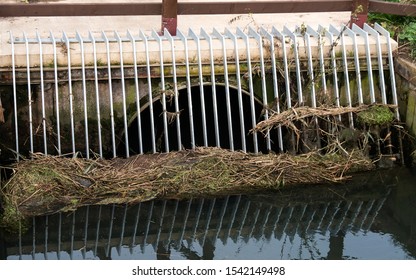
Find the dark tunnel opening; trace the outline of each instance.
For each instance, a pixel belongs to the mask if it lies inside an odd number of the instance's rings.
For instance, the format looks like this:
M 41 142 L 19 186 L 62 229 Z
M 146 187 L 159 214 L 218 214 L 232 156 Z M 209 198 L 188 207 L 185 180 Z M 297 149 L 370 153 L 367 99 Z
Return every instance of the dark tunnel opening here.
M 215 88 L 216 94 L 216 103 L 213 103 L 214 97 L 213 90 L 211 85 L 205 85 L 203 88 L 204 92 L 203 99 L 205 106 L 207 146 L 212 147 L 217 147 L 214 111 L 214 105 L 216 104 L 218 117 L 218 132 L 220 147 L 226 149 L 231 149 L 230 143 L 226 95 L 226 87 L 217 85 Z M 179 90 L 178 102 L 180 114 L 179 115 L 181 141 L 182 148 L 189 149 L 193 148 L 191 134 L 187 88 Z M 196 147 L 205 147 L 203 123 L 203 112 L 201 104 L 200 86 L 195 86 L 191 88 L 191 92 L 194 133 Z M 243 150 L 243 141 L 241 132 L 240 115 L 237 89 L 229 87 L 230 99 L 232 135 L 234 150 Z M 166 138 L 164 134 L 164 124 L 162 100 L 158 100 L 153 103 L 153 111 L 155 138 L 156 152 L 167 152 L 166 147 Z M 252 128 L 252 118 L 250 97 L 248 93 L 242 92 L 242 106 L 244 129 L 244 136 L 247 152 L 255 152 L 255 147 L 253 135 L 250 131 Z M 150 106 L 147 106 L 140 114 L 141 121 L 142 145 L 143 153 L 150 153 L 153 151 Z M 130 155 L 140 154 L 140 145 L 138 129 L 138 117 L 130 124 L 128 133 L 129 137 Z M 180 150 L 177 134 L 177 123 L 175 119 L 171 119 L 167 126 L 168 142 L 169 151 Z M 257 140 L 258 152 L 266 153 L 270 152 L 267 147 L 265 134 L 257 133 Z M 264 119 L 261 115 L 264 106 L 256 99 L 254 105 L 255 117 L 256 123 Z M 271 150 L 277 152 L 279 151 L 276 128 L 270 132 L 271 144 Z M 170 116 L 174 116 L 175 108 L 175 102 L 173 98 L 166 102 L 166 110 Z M 125 146 L 122 142 L 118 148 L 118 155 L 125 155 Z

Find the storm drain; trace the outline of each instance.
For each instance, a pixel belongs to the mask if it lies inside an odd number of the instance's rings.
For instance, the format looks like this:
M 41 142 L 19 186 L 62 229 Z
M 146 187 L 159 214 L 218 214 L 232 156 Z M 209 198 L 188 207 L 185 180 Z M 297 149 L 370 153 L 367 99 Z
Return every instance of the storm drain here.
M 49 154 L 81 154 L 85 157 L 128 157 L 133 154 L 164 152 L 210 146 L 250 152 L 283 152 L 289 150 L 290 133 L 281 126 L 262 134 L 251 131 L 257 124 L 275 114 L 301 106 L 317 107 L 321 106 L 350 107 L 376 103 L 397 105 L 397 99 L 392 51 L 398 45 L 381 26 L 377 24 L 373 27 L 366 25 L 361 29 L 357 26 L 336 28 L 332 26 L 315 29 L 303 25 L 296 28 L 271 29 L 201 30 L 178 31 L 175 37 L 166 32 L 162 35 L 155 31 L 130 30 L 126 32 L 102 32 L 47 34 L 37 32 L 35 36 L 10 33 L 9 49 L 2 51 L 0 82 L 2 104 L 6 111 L 4 124 L 0 125 L 0 133 L 9 136 L 2 145 L 10 147 L 16 158 L 38 152 Z M 342 120 L 346 127 L 354 128 L 354 118 Z M 394 118 L 400 119 L 397 106 Z

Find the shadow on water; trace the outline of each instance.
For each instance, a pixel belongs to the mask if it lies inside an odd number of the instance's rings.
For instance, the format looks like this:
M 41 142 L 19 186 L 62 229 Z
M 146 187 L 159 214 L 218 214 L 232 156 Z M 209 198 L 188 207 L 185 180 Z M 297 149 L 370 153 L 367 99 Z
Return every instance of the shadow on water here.
M 83 208 L 71 213 L 61 213 L 33 219 L 32 226 L 26 234 L 12 237 L 4 236 L 0 238 L 0 259 L 7 259 L 416 259 L 416 189 L 413 183 L 416 177 L 410 170 L 400 168 L 389 171 L 378 171 L 357 176 L 349 185 L 301 188 L 271 195 L 266 193 L 253 196 L 234 196 L 211 199 L 153 201 L 130 206 L 92 206 Z

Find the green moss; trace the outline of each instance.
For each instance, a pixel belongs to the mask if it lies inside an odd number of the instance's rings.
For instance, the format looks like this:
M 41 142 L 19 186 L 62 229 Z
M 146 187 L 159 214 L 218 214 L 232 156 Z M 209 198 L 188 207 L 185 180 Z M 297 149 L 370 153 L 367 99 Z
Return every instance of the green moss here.
M 388 107 L 384 106 L 380 106 L 376 105 L 371 107 L 367 110 L 361 112 L 357 114 L 357 119 L 359 123 L 370 126 L 373 125 L 385 125 L 391 123 L 394 119 L 394 115 Z
M 13 234 L 21 232 L 24 233 L 28 228 L 27 222 L 19 211 L 17 207 L 16 207 L 6 199 L 5 198 L 3 213 L 0 217 L 0 227 L 4 228 L 6 231 Z

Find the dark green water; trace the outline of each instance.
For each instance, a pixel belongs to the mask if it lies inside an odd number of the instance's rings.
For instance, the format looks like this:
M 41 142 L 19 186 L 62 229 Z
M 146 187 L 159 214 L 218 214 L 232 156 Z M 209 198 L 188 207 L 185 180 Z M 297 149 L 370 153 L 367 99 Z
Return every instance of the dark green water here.
M 183 201 L 154 201 L 131 206 L 86 207 L 73 213 L 63 213 L 33 219 L 31 228 L 23 235 L 7 236 L 2 233 L 0 259 L 175 259 L 319 259 L 416 259 L 416 172 L 403 168 L 377 171 L 355 176 L 349 184 L 297 189 L 280 193 L 266 193 L 253 196 L 234 196 L 211 199 L 199 199 Z

